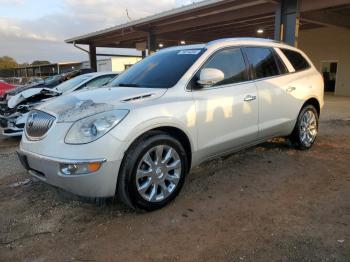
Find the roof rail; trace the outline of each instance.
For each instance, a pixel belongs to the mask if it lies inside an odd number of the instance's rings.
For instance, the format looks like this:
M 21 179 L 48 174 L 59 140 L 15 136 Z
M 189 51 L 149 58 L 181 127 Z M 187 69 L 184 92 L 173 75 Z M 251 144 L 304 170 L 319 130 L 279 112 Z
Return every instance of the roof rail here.
M 206 44 L 209 45 L 210 45 L 222 42 L 226 42 L 243 41 L 249 41 L 264 42 L 275 43 L 288 45 L 286 43 L 279 41 L 271 39 L 260 38 L 252 37 L 238 37 L 236 38 L 224 38 L 211 41 Z

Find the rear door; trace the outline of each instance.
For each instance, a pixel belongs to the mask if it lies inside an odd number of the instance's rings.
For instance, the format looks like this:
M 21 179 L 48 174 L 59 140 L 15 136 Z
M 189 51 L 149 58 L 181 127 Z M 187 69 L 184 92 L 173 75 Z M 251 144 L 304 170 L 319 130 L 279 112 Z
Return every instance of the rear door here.
M 198 136 L 198 148 L 204 158 L 216 155 L 236 148 L 256 140 L 258 131 L 258 98 L 255 84 L 249 80 L 247 68 L 241 48 L 235 47 L 230 47 L 218 51 L 211 56 L 192 80 L 192 91 L 193 97 L 196 107 L 196 123 Z M 195 85 L 198 79 L 200 71 L 202 68 L 215 68 L 221 70 L 225 76 L 224 80 L 210 87 L 200 88 Z
M 279 49 L 276 48 L 276 50 L 284 61 L 286 61 L 286 65 L 289 63 L 288 67 L 292 68 L 291 72 L 288 76 L 289 84 L 286 90 L 286 95 L 289 102 L 288 102 L 291 106 L 291 110 L 289 110 L 289 118 L 296 118 L 298 115 L 301 108 L 306 100 L 307 99 L 314 96 L 314 92 L 313 87 L 318 82 L 319 76 L 318 72 L 311 70 L 311 66 L 301 53 L 290 49 L 281 48 Z
M 288 90 L 290 79 L 288 76 L 288 70 L 275 52 L 273 48 L 269 47 L 254 47 L 245 47 L 244 50 L 250 65 L 251 70 L 257 89 L 259 100 L 259 137 L 260 139 L 281 135 L 286 135 L 292 130 L 290 130 L 292 119 L 289 111 L 293 109 L 293 105 L 289 100 L 286 94 Z

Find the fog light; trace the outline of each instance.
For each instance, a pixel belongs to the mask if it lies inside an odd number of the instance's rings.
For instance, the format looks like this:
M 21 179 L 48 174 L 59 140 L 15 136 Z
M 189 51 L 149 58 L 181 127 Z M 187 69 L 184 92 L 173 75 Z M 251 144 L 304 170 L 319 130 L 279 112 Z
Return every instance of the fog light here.
M 103 163 L 97 162 L 92 162 L 90 163 L 69 164 L 60 164 L 60 170 L 63 174 L 68 175 L 77 175 L 86 174 L 98 171 L 100 168 L 102 164 Z

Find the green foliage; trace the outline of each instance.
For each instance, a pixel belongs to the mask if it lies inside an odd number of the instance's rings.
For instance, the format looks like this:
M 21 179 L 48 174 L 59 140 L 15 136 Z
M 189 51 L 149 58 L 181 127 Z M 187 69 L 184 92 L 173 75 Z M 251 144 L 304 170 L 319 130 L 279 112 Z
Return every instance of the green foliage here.
M 31 65 L 46 65 L 51 63 L 49 61 L 41 60 L 37 60 L 33 61 Z

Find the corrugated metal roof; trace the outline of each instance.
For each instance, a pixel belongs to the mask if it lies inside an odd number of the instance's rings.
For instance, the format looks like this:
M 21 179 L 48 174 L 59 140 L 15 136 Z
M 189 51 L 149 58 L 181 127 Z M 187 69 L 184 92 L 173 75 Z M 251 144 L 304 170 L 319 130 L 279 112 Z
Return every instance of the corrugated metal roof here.
M 151 22 L 157 21 L 159 19 L 176 15 L 189 11 L 199 8 L 206 7 L 217 4 L 223 2 L 233 2 L 236 0 L 207 0 L 204 1 L 184 6 L 167 11 L 157 14 L 126 23 L 105 29 L 97 31 L 65 40 L 66 43 L 73 43 L 76 41 L 108 33 L 125 28 L 131 27 L 137 25 L 145 24 Z M 260 2 L 266 2 L 265 0 Z

